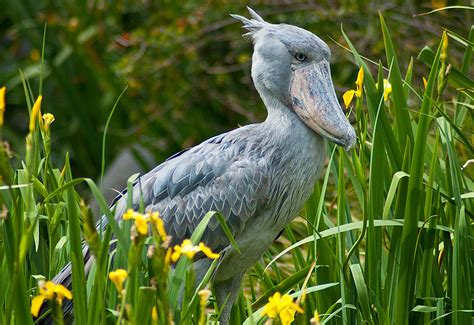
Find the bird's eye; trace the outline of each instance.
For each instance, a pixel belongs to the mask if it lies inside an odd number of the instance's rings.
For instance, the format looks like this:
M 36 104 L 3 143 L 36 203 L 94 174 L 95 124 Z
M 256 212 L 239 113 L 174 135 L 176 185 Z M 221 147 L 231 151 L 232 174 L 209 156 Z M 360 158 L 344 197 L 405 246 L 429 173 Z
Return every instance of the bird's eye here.
M 302 53 L 297 53 L 295 56 L 296 59 L 301 62 L 305 61 L 307 57 Z

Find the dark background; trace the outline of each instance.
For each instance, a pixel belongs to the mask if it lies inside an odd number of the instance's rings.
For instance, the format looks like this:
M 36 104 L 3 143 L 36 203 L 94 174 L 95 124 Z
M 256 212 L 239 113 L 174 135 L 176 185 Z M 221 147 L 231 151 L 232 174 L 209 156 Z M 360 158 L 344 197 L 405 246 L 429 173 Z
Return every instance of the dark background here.
M 211 136 L 251 122 L 258 122 L 265 118 L 265 109 L 253 86 L 250 74 L 252 47 L 250 42 L 241 37 L 241 24 L 228 15 L 234 13 L 248 16 L 245 5 L 250 6 L 269 22 L 294 24 L 312 31 L 328 43 L 333 52 L 332 73 L 338 97 L 346 90 L 353 87 L 358 68 L 351 63 L 352 55 L 336 43 L 345 44 L 341 31 L 342 26 L 360 52 L 371 59 L 385 58 L 379 23 L 378 10 L 383 13 L 397 47 L 401 70 L 405 71 L 411 56 L 414 60 L 425 43 L 435 46 L 444 27 L 463 35 L 473 23 L 470 10 L 451 10 L 424 16 L 412 16 L 446 5 L 464 4 L 450 1 L 179 1 L 66 1 L 4 0 L 0 16 L 0 85 L 7 85 L 7 108 L 4 135 L 16 157 L 21 157 L 28 126 L 28 112 L 19 70 L 27 77 L 36 96 L 38 91 L 43 31 L 46 23 L 44 99 L 42 112 L 52 112 L 57 119 L 52 126 L 52 147 L 54 158 L 60 162 L 66 152 L 70 153 L 75 176 L 97 178 L 100 174 L 102 139 L 105 123 L 114 103 L 127 84 L 128 88 L 118 105 L 107 133 L 106 157 L 107 167 L 116 157 L 127 162 L 117 165 L 109 178 L 120 178 L 120 183 L 137 169 L 137 163 L 146 169 L 177 151 L 196 144 Z M 462 49 L 453 42 L 450 46 L 450 61 L 456 64 L 461 61 Z M 414 86 L 422 87 L 421 75 L 427 75 L 426 70 L 415 69 Z

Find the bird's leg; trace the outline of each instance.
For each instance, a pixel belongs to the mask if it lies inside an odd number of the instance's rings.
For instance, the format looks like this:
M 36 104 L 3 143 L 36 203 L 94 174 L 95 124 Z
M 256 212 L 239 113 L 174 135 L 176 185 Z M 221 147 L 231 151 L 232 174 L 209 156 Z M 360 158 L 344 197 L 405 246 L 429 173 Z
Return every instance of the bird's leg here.
M 214 288 L 219 309 L 220 313 L 219 321 L 221 325 L 228 325 L 230 317 L 232 307 L 237 297 L 240 287 L 243 274 L 244 273 L 240 273 L 229 279 L 219 282 L 214 282 Z

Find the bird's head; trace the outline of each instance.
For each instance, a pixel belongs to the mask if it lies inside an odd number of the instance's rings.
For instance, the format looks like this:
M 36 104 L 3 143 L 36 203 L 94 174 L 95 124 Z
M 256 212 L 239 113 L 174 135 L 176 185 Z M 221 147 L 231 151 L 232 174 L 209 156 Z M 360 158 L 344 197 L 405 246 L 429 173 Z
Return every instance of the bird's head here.
M 330 59 L 331 53 L 327 44 L 314 34 L 302 28 L 286 24 L 272 24 L 265 21 L 249 7 L 251 19 L 236 15 L 231 16 L 243 22 L 243 27 L 249 31 L 245 35 L 252 37 L 254 44 L 254 52 L 252 62 L 252 77 L 256 87 L 260 94 L 269 94 L 297 113 L 307 126 L 316 132 L 348 150 L 355 144 L 356 139 L 355 132 L 345 116 L 336 97 L 330 72 Z

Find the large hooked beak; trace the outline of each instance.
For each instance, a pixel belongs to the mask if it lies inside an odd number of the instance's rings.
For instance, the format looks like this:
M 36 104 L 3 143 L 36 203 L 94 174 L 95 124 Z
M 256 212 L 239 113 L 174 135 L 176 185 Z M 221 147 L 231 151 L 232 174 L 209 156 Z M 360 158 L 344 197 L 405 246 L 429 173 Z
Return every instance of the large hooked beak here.
M 296 70 L 290 85 L 290 92 L 293 108 L 307 126 L 316 132 L 348 150 L 355 144 L 356 138 L 355 132 L 343 112 L 337 100 L 330 73 L 329 63 L 324 60 Z

